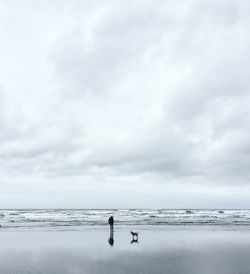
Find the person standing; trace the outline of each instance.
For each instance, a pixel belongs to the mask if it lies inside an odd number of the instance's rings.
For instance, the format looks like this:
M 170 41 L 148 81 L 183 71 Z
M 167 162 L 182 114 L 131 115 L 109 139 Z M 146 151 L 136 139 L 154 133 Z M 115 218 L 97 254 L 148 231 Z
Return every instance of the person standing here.
M 110 226 L 110 230 L 113 230 L 114 220 L 113 216 L 111 216 L 108 220 L 108 222 Z

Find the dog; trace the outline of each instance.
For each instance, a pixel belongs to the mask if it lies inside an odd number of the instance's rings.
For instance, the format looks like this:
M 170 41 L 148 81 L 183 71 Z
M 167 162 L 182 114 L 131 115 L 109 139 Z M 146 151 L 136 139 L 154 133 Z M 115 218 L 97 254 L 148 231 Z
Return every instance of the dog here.
M 139 238 L 138 237 L 139 232 L 135 232 L 131 231 L 129 232 L 131 233 L 133 238 L 135 237 Z

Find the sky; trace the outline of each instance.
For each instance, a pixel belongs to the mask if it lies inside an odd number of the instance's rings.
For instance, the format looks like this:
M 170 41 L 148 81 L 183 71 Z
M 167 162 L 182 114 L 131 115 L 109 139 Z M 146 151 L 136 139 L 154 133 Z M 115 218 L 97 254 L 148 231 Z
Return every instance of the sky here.
M 250 3 L 246 0 L 85 0 L 0 0 L 0 208 L 250 208 L 250 50 Z

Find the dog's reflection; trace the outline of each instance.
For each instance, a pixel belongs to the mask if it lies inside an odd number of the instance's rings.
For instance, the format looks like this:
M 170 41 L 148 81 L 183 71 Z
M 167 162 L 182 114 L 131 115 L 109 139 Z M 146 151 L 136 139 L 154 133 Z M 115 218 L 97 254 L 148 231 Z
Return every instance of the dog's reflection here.
M 136 238 L 133 238 L 130 243 L 132 244 L 136 243 L 139 244 L 138 238 L 134 239 Z

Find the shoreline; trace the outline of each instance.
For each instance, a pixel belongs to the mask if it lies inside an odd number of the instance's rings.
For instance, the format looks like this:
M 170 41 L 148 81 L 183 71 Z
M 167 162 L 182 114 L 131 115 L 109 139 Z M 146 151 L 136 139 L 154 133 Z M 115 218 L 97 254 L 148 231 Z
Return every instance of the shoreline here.
M 114 225 L 114 231 L 131 230 L 156 231 L 199 231 L 250 231 L 250 225 L 191 225 L 175 225 L 177 224 L 169 225 L 144 225 L 146 224 L 138 225 L 139 224 L 131 225 L 127 225 L 121 224 L 123 225 Z M 65 232 L 98 231 L 109 231 L 109 225 L 80 225 L 72 226 L 74 225 L 66 226 L 62 225 L 62 226 L 19 226 L 8 226 L 2 225 L 0 228 L 0 233 L 5 232 L 61 232 Z

